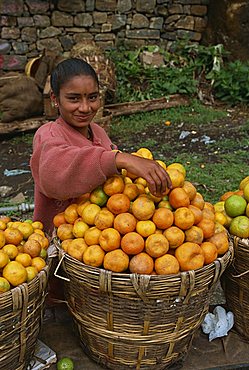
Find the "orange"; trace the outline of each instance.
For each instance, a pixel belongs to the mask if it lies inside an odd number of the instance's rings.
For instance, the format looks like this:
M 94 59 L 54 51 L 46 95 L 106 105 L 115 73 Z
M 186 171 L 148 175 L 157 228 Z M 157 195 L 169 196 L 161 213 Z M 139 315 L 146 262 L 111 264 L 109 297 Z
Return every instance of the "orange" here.
M 94 226 L 86 230 L 85 234 L 84 235 L 84 239 L 87 244 L 88 245 L 99 244 L 99 239 L 101 232 L 101 230 Z
M 136 185 L 139 184 L 143 185 L 144 188 L 147 187 L 147 182 L 144 178 L 140 177 L 139 177 L 137 178 L 136 178 L 134 182 Z
M 193 200 L 197 192 L 196 187 L 189 181 L 185 180 L 182 186 L 182 187 L 186 192 L 191 202 L 192 199 Z
M 29 266 L 31 265 L 32 257 L 27 253 L 20 253 L 16 256 L 15 260 L 20 263 L 25 267 Z
M 73 226 L 73 230 L 72 231 L 75 238 L 80 238 L 84 237 L 85 231 L 90 227 L 83 221 L 78 221 L 76 222 L 75 222 Z
M 225 201 L 220 201 L 214 204 L 214 211 L 217 212 L 222 212 L 224 211 L 224 207 Z
M 225 210 L 228 215 L 229 216 L 233 218 L 244 214 L 246 209 L 247 203 L 247 202 L 242 196 L 235 194 L 225 200 L 224 206 Z
M 204 239 L 210 238 L 214 233 L 215 229 L 215 222 L 212 220 L 206 218 L 202 218 L 202 220 L 195 226 L 197 226 L 202 229 L 204 237 Z
M 206 265 L 211 263 L 217 258 L 218 254 L 218 252 L 215 244 L 211 242 L 207 241 L 206 241 L 201 244 L 201 247 L 204 254 L 204 264 Z
M 36 267 L 34 266 L 28 266 L 26 267 L 27 277 L 27 283 L 28 283 L 35 278 L 35 277 L 38 273 L 38 271 Z
M 139 196 L 137 199 L 136 198 L 132 204 L 132 205 L 131 209 L 134 216 L 139 220 L 148 220 L 153 216 L 155 209 L 155 205 L 153 201 L 148 198 L 148 196 Z
M 35 232 L 29 236 L 28 240 L 36 240 L 40 243 L 42 248 L 47 249 L 49 245 L 49 241 L 48 238 L 42 235 L 38 234 L 36 230 L 35 231 Z
M 96 216 L 94 222 L 96 227 L 101 230 L 112 227 L 113 225 L 114 220 L 114 216 L 112 212 L 111 212 L 107 209 L 101 209 L 99 213 Z
M 249 183 L 249 176 L 246 176 L 246 177 L 242 179 L 239 185 L 239 189 L 242 190 L 243 190 L 246 184 Z
M 107 179 L 103 185 L 103 190 L 108 196 L 112 196 L 113 194 L 122 193 L 124 189 L 125 185 L 124 181 L 122 176 L 118 175 L 115 175 Z
M 75 238 L 77 239 L 73 239 L 68 246 L 67 251 L 68 254 L 74 258 L 80 261 L 82 261 L 83 255 L 87 248 L 88 247 L 84 239 L 82 238 Z
M 82 213 L 84 209 L 87 205 L 91 204 L 90 200 L 83 200 L 83 201 L 79 203 L 77 207 L 77 211 L 78 215 L 82 217 Z
M 229 227 L 229 232 L 233 235 L 237 236 L 241 238 L 249 238 L 249 218 L 246 216 L 238 216 L 234 218 L 233 218 Z
M 166 170 L 167 166 L 168 165 L 164 164 L 166 163 L 161 160 L 156 160 L 157 163 Z
M 245 214 L 249 219 L 249 203 L 248 202 L 246 209 Z
M 139 253 L 143 251 L 144 247 L 144 241 L 143 237 L 139 234 L 135 232 L 129 232 L 122 237 L 121 242 L 121 247 L 124 252 L 129 255 L 134 255 Z
M 38 229 L 34 229 L 34 233 L 32 234 L 38 234 L 45 237 L 45 232 L 42 230 Z
M 44 227 L 42 222 L 40 221 L 36 221 L 32 222 L 32 225 L 34 229 L 38 229 L 43 230 L 43 226 Z
M 95 267 L 99 267 L 103 264 L 105 253 L 103 249 L 98 245 L 90 245 L 92 246 L 88 246 L 83 255 L 83 262 L 87 265 L 89 265 Z
M 142 184 L 138 183 L 136 185 L 138 189 L 139 193 L 139 195 L 142 194 L 146 193 L 145 192 L 145 188 Z
M 18 262 L 16 261 L 10 261 L 3 269 L 2 276 L 9 281 L 9 283 L 15 287 L 16 286 L 25 282 L 26 282 L 27 276 L 27 272 L 24 266 Z
M 64 216 L 67 223 L 73 224 L 75 221 L 79 216 L 78 211 L 77 213 L 78 204 L 74 203 L 73 203 L 66 208 L 64 212 Z
M 34 232 L 33 226 L 30 223 L 24 222 L 22 223 L 18 226 L 18 230 L 22 233 L 23 237 L 25 240 L 29 238 L 28 237 Z
M 188 242 L 192 242 L 200 245 L 203 241 L 204 237 L 203 231 L 200 227 L 193 225 L 193 226 L 186 230 L 185 233 L 185 241 Z
M 184 241 L 185 239 L 185 235 L 184 231 L 179 228 L 175 226 L 171 226 L 163 232 L 163 234 L 167 239 L 169 243 L 169 247 L 172 249 L 174 249 L 181 245 Z
M 10 262 L 10 260 L 8 254 L 2 250 L 0 252 L 0 269 L 2 269 L 6 264 Z
M 184 166 L 181 163 L 176 162 L 169 164 L 167 167 L 167 169 L 176 169 L 184 175 L 184 179 L 186 176 L 186 170 Z
M 34 239 L 30 239 L 26 241 L 24 245 L 23 251 L 28 254 L 33 258 L 39 256 L 42 248 L 40 242 Z
M 204 202 L 204 208 L 202 209 L 208 209 L 212 211 L 214 214 L 215 212 L 214 205 L 212 203 L 205 201 Z
M 66 239 L 72 239 L 74 238 L 73 231 L 73 225 L 71 224 L 60 224 L 57 230 L 57 234 L 58 238 L 62 241 Z
M 4 293 L 10 290 L 11 287 L 8 280 L 3 277 L 0 277 L 0 294 Z
M 61 212 L 57 214 L 53 217 L 53 224 L 57 229 L 61 224 L 66 223 L 66 220 L 64 216 L 64 212 Z
M 170 166 L 168 166 L 166 170 L 171 180 L 172 184 L 172 189 L 176 188 L 177 187 L 182 187 L 184 183 L 185 179 L 185 178 L 182 172 L 175 168 L 170 168 Z
M 107 252 L 111 251 L 120 247 L 121 237 L 118 231 L 113 228 L 108 228 L 101 231 L 99 238 L 99 243 L 103 250 Z
M 76 203 L 79 204 L 84 202 L 88 200 L 89 200 L 90 196 L 90 192 L 86 193 L 85 193 L 81 195 L 76 199 Z
M 225 192 L 221 197 L 220 195 L 220 201 L 224 201 L 229 197 L 235 193 L 232 191 L 227 191 L 229 192 Z
M 202 214 L 203 218 L 209 219 L 213 221 L 215 220 L 215 212 L 213 211 L 209 208 L 205 208 L 205 205 L 202 211 Z
M 162 229 L 166 229 L 173 225 L 174 220 L 174 216 L 173 212 L 169 209 L 165 208 L 159 208 L 157 209 L 156 209 L 152 217 L 152 221 L 153 221 L 157 228 Z
M 43 258 L 45 260 L 46 260 L 48 253 L 46 249 L 42 248 L 39 256 Z
M 207 239 L 207 240 L 215 245 L 217 249 L 217 253 L 220 255 L 222 255 L 227 252 L 227 251 L 229 248 L 229 244 L 228 237 L 226 232 L 222 231 L 223 232 L 215 233 L 211 238 Z
M 129 258 L 127 254 L 122 250 L 120 249 L 116 249 L 105 254 L 104 258 L 103 265 L 106 270 L 110 270 L 114 272 L 123 272 L 127 270 L 129 265 Z
M 159 197 L 155 196 L 150 192 L 149 187 L 145 187 L 145 193 L 148 197 L 150 199 L 156 203 L 159 203 L 162 199 L 162 197 Z
M 5 244 L 5 235 L 3 230 L 0 230 L 0 250 Z
M 135 255 L 130 259 L 129 268 L 129 269 L 131 273 L 146 274 L 150 274 L 153 272 L 154 268 L 154 261 L 152 257 L 146 253 L 145 252 L 141 252 L 141 253 Z
M 108 199 L 108 197 L 106 193 L 104 191 L 102 187 L 103 186 L 99 186 L 93 190 L 90 194 L 90 201 L 95 204 L 99 205 L 101 207 L 105 205 Z
M 247 202 L 249 202 L 249 181 L 245 186 L 243 190 L 243 195 Z
M 186 242 L 181 245 L 175 250 L 175 256 L 179 262 L 181 271 L 195 270 L 196 269 L 203 267 L 204 263 L 204 254 L 201 247 L 198 244 L 190 242 Z
M 150 220 L 145 220 L 147 221 L 138 221 L 136 225 L 136 232 L 141 235 L 141 236 L 145 238 L 152 234 L 154 234 L 156 230 L 156 226 L 154 222 Z
M 171 205 L 174 209 L 176 209 L 180 207 L 188 207 L 190 204 L 190 200 L 188 195 L 184 189 L 180 187 L 176 187 L 170 191 L 169 196 L 169 201 Z
M 96 204 L 90 203 L 92 204 L 88 204 L 83 210 L 81 215 L 82 219 L 86 224 L 90 225 L 94 225 L 96 215 L 100 212 L 101 208 Z
M 5 222 L 3 223 L 8 224 L 10 221 L 11 223 L 11 218 L 9 216 L 1 215 L 0 216 L 0 221 Z
M 12 244 L 5 244 L 5 245 L 2 249 L 3 252 L 7 253 L 7 256 L 8 254 L 10 260 L 14 260 L 18 254 L 18 249 L 16 245 Z
M 169 201 L 170 200 L 162 200 L 158 203 L 157 207 L 160 208 L 167 208 L 171 210 L 173 210 L 173 209 Z
M 19 226 L 23 223 L 20 221 L 13 221 L 11 225 L 11 228 L 17 229 L 18 227 Z
M 140 193 L 138 188 L 136 184 L 132 183 L 128 183 L 127 185 L 126 183 L 123 191 L 123 194 L 127 195 L 130 200 L 134 200 L 139 194 Z
M 60 245 L 62 249 L 66 252 L 68 252 L 68 247 L 73 239 L 66 239 L 62 241 Z
M 188 208 L 193 212 L 195 219 L 194 225 L 195 223 L 195 225 L 200 222 L 203 216 L 202 211 L 201 209 L 197 207 L 190 204 Z
M 111 196 L 110 197 L 107 202 L 107 207 L 109 211 L 116 215 L 122 213 L 126 212 L 129 210 L 130 206 L 130 201 L 129 197 L 125 194 L 121 194 L 115 194 Z
M 131 214 L 127 212 L 125 212 L 120 214 L 119 214 L 115 217 L 114 222 L 114 228 L 119 231 L 120 234 L 125 234 L 134 231 L 136 227 L 136 222 L 137 224 L 136 218 Z
M 193 205 L 202 210 L 204 207 L 205 200 L 204 199 L 202 195 L 198 192 L 197 192 L 195 196 L 191 201 L 190 204 Z
M 222 231 L 225 232 L 227 231 L 225 227 L 221 224 L 219 222 L 215 221 L 215 233 L 218 233 Z
M 124 176 L 123 179 L 125 184 L 129 184 L 133 183 L 131 178 L 127 177 L 129 176 Z
M 16 245 L 21 244 L 19 243 L 23 240 L 23 236 L 21 232 L 21 231 L 16 228 L 7 228 L 4 230 L 5 242 L 7 244 L 12 244 Z
M 146 253 L 155 258 L 159 257 L 163 255 L 168 252 L 169 247 L 169 243 L 165 236 L 162 234 L 153 234 L 148 237 L 145 242 L 145 249 Z
M 151 160 L 153 159 L 153 155 L 151 151 L 147 148 L 141 147 L 143 148 L 138 149 L 136 153 L 138 155 L 144 158 L 151 159 Z
M 175 274 L 179 273 L 180 269 L 180 266 L 178 261 L 173 255 L 169 254 L 164 254 L 164 255 L 155 259 L 155 270 L 158 275 Z
M 42 257 L 38 256 L 33 258 L 32 259 L 31 266 L 35 267 L 38 271 L 39 273 L 46 265 L 46 263 Z
M 7 223 L 6 223 L 0 219 L 0 230 L 5 230 L 7 227 Z
M 220 212 L 215 212 L 215 217 L 214 221 L 217 222 L 218 222 L 222 225 L 226 225 L 228 220 L 227 219 L 226 215 L 224 213 Z
M 174 222 L 175 226 L 176 226 L 183 230 L 186 230 L 193 226 L 195 221 L 195 217 L 193 213 L 189 208 L 185 207 L 181 207 L 177 209 L 176 209 L 174 213 Z

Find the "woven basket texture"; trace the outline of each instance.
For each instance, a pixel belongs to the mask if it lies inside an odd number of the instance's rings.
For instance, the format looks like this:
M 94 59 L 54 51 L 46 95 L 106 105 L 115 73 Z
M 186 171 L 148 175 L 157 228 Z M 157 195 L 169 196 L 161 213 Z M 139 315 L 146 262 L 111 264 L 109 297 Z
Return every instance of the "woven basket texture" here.
M 234 327 L 245 339 L 249 340 L 249 239 L 245 240 L 234 236 L 230 236 L 232 242 L 234 246 L 234 257 L 233 261 L 225 272 L 221 280 L 225 295 L 227 307 L 233 312 L 234 316 Z
M 176 275 L 166 275 L 162 276 L 115 273 L 99 268 L 88 266 L 70 256 L 60 249 L 59 241 L 54 240 L 59 252 L 59 263 L 57 268 L 64 272 L 62 278 L 68 279 L 65 283 L 65 295 L 69 309 L 76 325 L 82 347 L 89 357 L 106 368 L 118 370 L 132 369 L 157 370 L 163 369 L 183 359 L 189 351 L 193 337 L 202 322 L 205 315 L 208 311 L 210 298 L 217 282 L 232 258 L 233 249 L 231 243 L 227 253 L 213 263 L 195 271 L 182 272 Z
M 34 353 L 41 325 L 45 300 L 47 293 L 47 287 L 49 275 L 53 264 L 52 258 L 48 258 L 47 264 L 32 281 L 20 285 L 7 292 L 0 295 L 0 355 L 0 370 L 22 370 L 26 369 Z
M 103 50 L 99 47 L 91 40 L 87 40 L 78 43 L 73 46 L 70 52 L 70 56 L 76 58 L 80 58 L 84 60 L 91 65 L 94 69 L 98 77 L 100 86 L 100 94 L 103 90 L 105 92 L 104 97 L 102 93 L 103 100 L 110 103 L 114 100 L 117 82 L 116 80 L 115 67 L 114 63 L 106 56 Z

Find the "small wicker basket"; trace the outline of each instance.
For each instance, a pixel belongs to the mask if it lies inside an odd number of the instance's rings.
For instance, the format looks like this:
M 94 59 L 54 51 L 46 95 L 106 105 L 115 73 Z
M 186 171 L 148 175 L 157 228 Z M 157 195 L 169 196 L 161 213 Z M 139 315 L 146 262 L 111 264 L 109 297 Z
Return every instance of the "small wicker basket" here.
M 249 266 L 249 239 L 242 239 L 235 236 L 229 236 L 234 246 L 234 256 L 233 263 L 231 263 L 229 267 L 224 274 L 221 281 L 223 289 L 225 294 L 226 302 L 228 309 L 232 311 L 234 315 L 234 327 L 238 332 L 243 337 L 248 340 L 249 338 Z
M 45 300 L 47 293 L 48 280 L 53 264 L 53 259 L 49 257 L 46 265 L 44 269 L 40 271 L 36 277 L 28 283 L 21 284 L 7 292 L 0 295 L 0 315 L 1 319 L 0 324 L 0 370 L 26 370 L 34 353 L 40 331 L 42 320 Z
M 56 268 L 55 275 L 65 280 L 65 298 L 77 329 L 83 349 L 96 362 L 110 369 L 121 370 L 129 369 L 160 370 L 184 359 L 190 349 L 193 337 L 208 311 L 210 299 L 216 283 L 230 262 L 233 254 L 233 248 L 231 243 L 226 254 L 205 267 L 195 271 L 182 272 L 176 275 L 145 275 L 117 273 L 85 265 L 64 252 L 60 247 L 59 241 L 55 238 L 55 244 L 59 252 L 59 263 Z M 56 274 L 59 269 L 63 272 L 63 277 Z

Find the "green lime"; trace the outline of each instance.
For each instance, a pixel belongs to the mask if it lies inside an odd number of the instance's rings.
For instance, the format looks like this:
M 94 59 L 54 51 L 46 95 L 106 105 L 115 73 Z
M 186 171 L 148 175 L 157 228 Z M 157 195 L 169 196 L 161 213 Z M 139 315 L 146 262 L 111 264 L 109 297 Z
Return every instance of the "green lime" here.
M 241 238 L 249 238 L 249 218 L 246 216 L 238 216 L 234 218 L 233 218 L 229 227 L 229 232 L 233 235 L 237 236 Z
M 70 357 L 65 357 L 61 359 L 57 362 L 57 370 L 73 370 L 74 368 L 74 364 Z
M 96 204 L 101 207 L 105 205 L 108 199 L 108 198 L 107 194 L 106 194 L 101 186 L 99 186 L 91 192 L 90 197 L 90 201 L 95 204 Z
M 227 214 L 229 216 L 233 218 L 244 214 L 246 209 L 247 203 L 245 199 L 242 196 L 234 194 L 235 195 L 232 195 L 225 200 L 224 207 Z

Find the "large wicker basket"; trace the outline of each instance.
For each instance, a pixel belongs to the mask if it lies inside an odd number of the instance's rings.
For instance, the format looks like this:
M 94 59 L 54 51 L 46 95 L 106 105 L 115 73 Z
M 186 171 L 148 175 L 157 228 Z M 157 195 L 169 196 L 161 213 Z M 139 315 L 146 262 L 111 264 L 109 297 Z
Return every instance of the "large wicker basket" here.
M 242 239 L 235 236 L 230 236 L 232 242 L 234 246 L 234 257 L 233 262 L 226 271 L 222 278 L 222 285 L 224 290 L 226 301 L 227 306 L 234 314 L 234 327 L 245 339 L 249 340 L 249 239 Z
M 0 370 L 23 370 L 27 368 L 34 353 L 38 338 L 41 326 L 45 300 L 47 293 L 48 280 L 53 264 L 53 259 L 49 257 L 45 268 L 39 272 L 37 276 L 32 281 L 20 285 L 7 292 L 0 295 Z
M 83 349 L 95 361 L 105 367 L 116 370 L 135 369 L 157 370 L 165 368 L 183 359 L 190 349 L 193 337 L 203 320 L 209 308 L 210 297 L 218 280 L 231 260 L 233 252 L 232 244 L 230 243 L 228 252 L 223 256 L 205 267 L 195 271 L 183 272 L 176 275 L 166 275 L 162 276 L 115 273 L 106 270 L 85 265 L 70 256 L 60 249 L 59 241 L 54 240 L 59 252 L 59 263 L 54 274 L 65 278 L 65 295 L 69 309 L 75 322 Z

